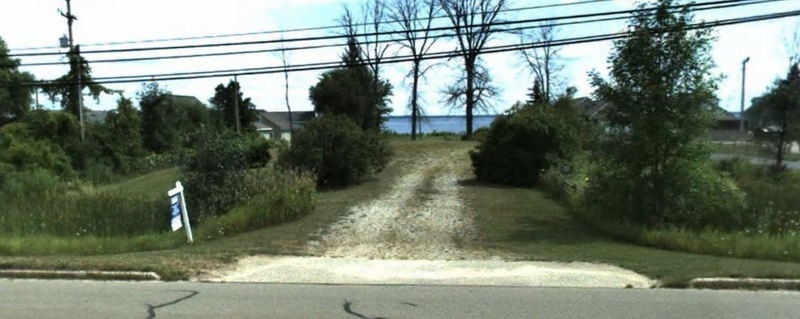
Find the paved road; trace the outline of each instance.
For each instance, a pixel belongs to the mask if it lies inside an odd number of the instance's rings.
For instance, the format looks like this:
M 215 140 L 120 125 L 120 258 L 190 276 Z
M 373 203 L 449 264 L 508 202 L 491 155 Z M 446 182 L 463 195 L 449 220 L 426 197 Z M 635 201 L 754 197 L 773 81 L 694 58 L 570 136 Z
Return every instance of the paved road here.
M 742 155 L 724 154 L 716 153 L 711 155 L 711 158 L 718 161 L 721 160 L 727 160 L 735 158 L 741 158 L 746 159 L 750 162 L 754 164 L 763 165 L 774 165 L 776 161 L 773 159 L 771 159 L 760 157 Z M 785 161 L 786 167 L 792 170 L 800 170 L 800 162 L 794 161 Z
M 800 292 L 754 292 L 644 289 L 597 289 L 428 286 L 313 285 L 289 284 L 227 284 L 184 282 L 163 283 L 155 282 L 103 282 L 81 281 L 0 280 L 0 318 L 302 318 L 797 318 L 800 306 Z

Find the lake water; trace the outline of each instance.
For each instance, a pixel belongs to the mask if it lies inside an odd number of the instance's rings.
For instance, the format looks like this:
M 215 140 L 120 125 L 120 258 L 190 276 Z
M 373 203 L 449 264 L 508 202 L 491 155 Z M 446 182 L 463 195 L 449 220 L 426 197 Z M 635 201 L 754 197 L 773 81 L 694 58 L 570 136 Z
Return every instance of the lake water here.
M 421 120 L 421 129 L 423 133 L 441 132 L 456 133 L 464 133 L 466 130 L 466 117 L 462 115 L 457 116 L 424 116 Z M 384 124 L 385 128 L 391 132 L 401 134 L 411 134 L 411 116 L 390 116 Z M 473 119 L 473 130 L 484 127 L 488 127 L 497 115 L 476 115 Z

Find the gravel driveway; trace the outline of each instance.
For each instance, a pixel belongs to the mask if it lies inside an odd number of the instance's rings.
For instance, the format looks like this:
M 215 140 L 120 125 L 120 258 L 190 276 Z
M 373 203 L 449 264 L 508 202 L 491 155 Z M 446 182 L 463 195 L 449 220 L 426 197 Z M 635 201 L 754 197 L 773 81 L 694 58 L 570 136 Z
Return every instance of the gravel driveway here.
M 480 236 L 475 229 L 471 213 L 461 198 L 459 182 L 470 177 L 469 158 L 462 149 L 420 155 L 409 164 L 405 174 L 401 176 L 387 193 L 352 207 L 348 215 L 318 232 L 316 241 L 307 242 L 306 251 L 312 257 L 268 256 L 253 256 L 240 259 L 233 268 L 198 280 L 244 282 L 414 284 L 450 284 L 571 287 L 652 287 L 654 281 L 628 270 L 609 265 L 585 263 L 527 262 L 511 262 L 489 255 L 479 248 Z

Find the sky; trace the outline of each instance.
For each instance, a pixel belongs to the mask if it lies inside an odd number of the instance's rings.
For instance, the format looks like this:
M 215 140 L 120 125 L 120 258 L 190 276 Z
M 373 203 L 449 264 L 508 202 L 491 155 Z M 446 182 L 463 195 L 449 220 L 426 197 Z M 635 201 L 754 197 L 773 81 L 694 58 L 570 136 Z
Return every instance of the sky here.
M 275 1 L 252 0 L 211 1 L 179 0 L 72 0 L 73 14 L 78 17 L 73 28 L 76 42 L 83 50 L 267 40 L 280 38 L 282 34 L 266 34 L 208 39 L 117 45 L 91 45 L 100 43 L 227 34 L 337 25 L 346 5 L 358 12 L 363 1 L 323 0 L 297 0 Z M 751 99 L 764 93 L 777 78 L 784 76 L 788 68 L 793 36 L 800 25 L 797 17 L 717 28 L 711 54 L 716 64 L 713 74 L 723 76 L 717 94 L 722 108 L 738 112 L 740 105 L 742 60 L 748 56 L 746 83 L 746 108 Z M 183 72 L 274 66 L 282 64 L 279 54 L 270 53 L 118 63 L 90 63 L 94 59 L 101 59 L 279 48 L 276 44 L 255 45 L 200 49 L 119 53 L 85 54 L 95 77 Z M 14 53 L 31 52 L 13 49 L 58 45 L 58 39 L 67 32 L 66 21 L 58 12 L 67 8 L 64 0 L 4 0 L 0 16 L 0 36 Z M 491 113 L 502 112 L 519 100 L 524 100 L 533 79 L 518 51 L 482 56 L 501 95 L 492 100 Z M 609 41 L 561 47 L 560 58 L 563 69 L 559 74 L 563 86 L 576 86 L 578 96 L 590 96 L 593 92 L 587 73 L 594 70 L 607 75 L 607 60 L 613 46 Z M 445 105 L 442 90 L 459 76 L 461 60 L 438 60 L 421 84 L 422 107 L 427 115 L 461 114 L 464 110 L 454 110 Z M 257 108 L 272 111 L 285 111 L 283 73 L 239 76 L 242 93 L 251 99 Z M 627 9 L 634 7 L 634 0 L 614 0 L 552 8 L 509 12 L 502 17 L 506 20 L 530 19 Z M 400 63 L 383 66 L 382 76 L 391 82 L 394 88 L 392 99 L 393 115 L 409 115 L 410 80 L 405 78 L 411 63 Z M 707 21 L 800 9 L 800 0 L 785 1 L 696 13 L 696 19 Z M 323 71 L 289 73 L 289 100 L 293 111 L 313 110 L 308 93 Z M 194 96 L 205 103 L 213 95 L 215 85 L 229 82 L 230 77 L 160 82 L 161 86 L 176 94 Z M 626 21 L 607 22 L 559 27 L 555 38 L 567 38 L 622 31 Z M 288 64 L 337 61 L 344 47 L 297 51 L 288 54 Z M 68 66 L 23 66 L 22 70 L 33 73 L 37 79 L 54 79 L 67 72 Z M 95 110 L 115 109 L 117 96 L 104 95 L 97 101 L 87 98 L 84 105 Z M 282 33 L 286 39 L 339 34 L 342 30 L 336 29 Z M 510 8 L 573 2 L 578 0 L 516 0 L 508 2 Z M 134 99 L 141 83 L 106 85 Z M 519 43 L 518 36 L 497 35 L 490 41 L 489 46 Z M 41 57 L 20 57 L 23 63 L 65 61 L 63 57 L 45 56 Z M 435 44 L 433 51 L 450 51 L 457 45 L 453 40 L 443 40 Z M 296 42 L 286 46 L 333 43 L 329 40 L 318 42 Z M 390 53 L 407 54 L 399 45 L 389 48 Z M 40 94 L 40 103 L 47 107 L 56 107 Z M 445 18 L 435 22 L 443 27 L 449 23 Z M 38 50 L 52 52 L 60 49 L 52 48 Z

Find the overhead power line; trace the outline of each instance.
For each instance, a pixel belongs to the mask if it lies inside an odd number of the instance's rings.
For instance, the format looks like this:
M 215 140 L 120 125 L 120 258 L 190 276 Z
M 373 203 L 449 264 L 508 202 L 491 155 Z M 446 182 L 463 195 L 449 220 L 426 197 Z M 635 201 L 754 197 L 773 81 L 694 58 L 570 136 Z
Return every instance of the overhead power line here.
M 150 43 L 198 40 L 223 38 L 247 36 L 271 34 L 279 34 L 322 30 L 337 29 L 341 28 L 341 24 L 324 26 L 262 31 L 213 35 L 166 38 L 123 41 L 82 44 L 83 47 L 96 46 L 103 46 Z M 504 9 L 500 12 L 512 12 L 561 7 L 575 6 L 594 3 L 609 2 L 615 0 L 587 0 L 583 1 L 542 5 L 521 7 Z M 60 48 L 57 46 L 42 46 L 34 47 L 9 49 L 12 51 L 24 51 L 48 49 L 55 49 Z M 388 20 L 380 22 L 386 24 L 400 22 L 395 20 Z M 440 19 L 447 18 L 446 15 L 433 16 L 433 19 Z M 358 26 L 371 25 L 371 23 L 357 23 L 353 26 Z M 428 18 L 420 18 L 418 19 L 412 19 L 412 21 L 416 21 Z
M 259 68 L 179 73 L 156 75 L 146 75 L 122 77 L 95 78 L 101 81 L 92 81 L 92 83 L 103 84 L 128 83 L 195 79 L 267 74 L 286 72 L 298 72 L 330 69 L 343 66 L 342 61 L 332 62 L 314 63 L 285 66 L 274 66 Z M 550 46 L 561 46 L 622 39 L 632 35 L 631 31 L 564 39 L 547 42 L 537 42 L 521 44 L 486 47 L 481 54 L 489 54 L 522 50 Z M 692 24 L 683 29 L 663 30 L 651 30 L 651 32 L 660 33 L 708 28 L 763 21 L 791 17 L 800 16 L 800 10 L 790 11 L 707 22 Z M 459 53 L 448 51 L 432 53 L 422 58 L 426 60 L 459 57 Z M 400 63 L 413 61 L 413 56 L 398 56 L 385 59 L 385 63 Z M 39 81 L 20 84 L 27 86 L 41 86 L 54 85 L 53 81 Z M 368 61 L 356 65 L 366 65 Z
M 117 63 L 174 59 L 193 58 L 236 55 L 305 50 L 339 47 L 346 46 L 346 42 L 342 43 L 338 43 L 266 49 L 218 52 L 163 56 L 154 56 L 126 58 L 87 60 L 89 64 L 104 63 Z M 630 19 L 629 15 L 622 16 L 555 23 L 548 26 L 556 27 L 622 20 Z M 738 6 L 759 4 L 777 1 L 775 0 L 749 0 L 745 3 L 723 4 L 699 8 L 695 9 L 694 11 L 718 10 Z M 18 65 L 23 67 L 38 66 L 67 65 L 70 63 L 62 60 L 58 62 L 49 62 L 23 63 Z M 519 31 L 538 28 L 542 28 L 542 25 L 527 26 L 501 29 L 496 31 L 500 32 Z M 377 44 L 398 42 L 404 39 L 393 38 L 376 41 L 372 41 L 360 42 L 363 44 Z M 418 40 L 428 39 L 443 38 L 453 37 L 454 34 L 447 33 L 445 34 L 429 35 Z M 649 12 L 645 14 L 656 14 L 653 12 Z
M 314 41 L 338 39 L 345 39 L 351 37 L 348 35 L 332 35 L 328 36 L 321 36 L 253 41 L 233 42 L 206 44 L 184 45 L 130 48 L 120 49 L 88 50 L 82 51 L 82 54 L 129 52 L 151 51 L 185 49 L 263 44 L 281 43 L 307 41 Z M 627 15 L 655 10 L 656 7 L 634 9 L 582 14 L 541 18 L 505 21 L 499 21 L 488 24 L 474 24 L 466 27 L 487 27 L 517 24 L 531 23 L 595 17 L 613 15 Z M 737 6 L 750 5 L 751 2 L 758 3 L 788 1 L 786 0 L 759 0 L 754 2 L 753 0 L 719 0 L 699 3 L 692 3 L 684 5 L 677 5 L 666 7 L 666 9 L 691 8 L 708 6 L 729 4 L 733 7 Z M 452 30 L 451 26 L 422 29 L 408 30 L 399 30 L 376 32 L 357 34 L 357 37 L 381 35 L 402 34 L 408 32 L 443 31 Z M 23 56 L 35 56 L 62 55 L 62 52 L 39 52 L 35 53 L 8 54 L 8 56 L 16 57 Z

